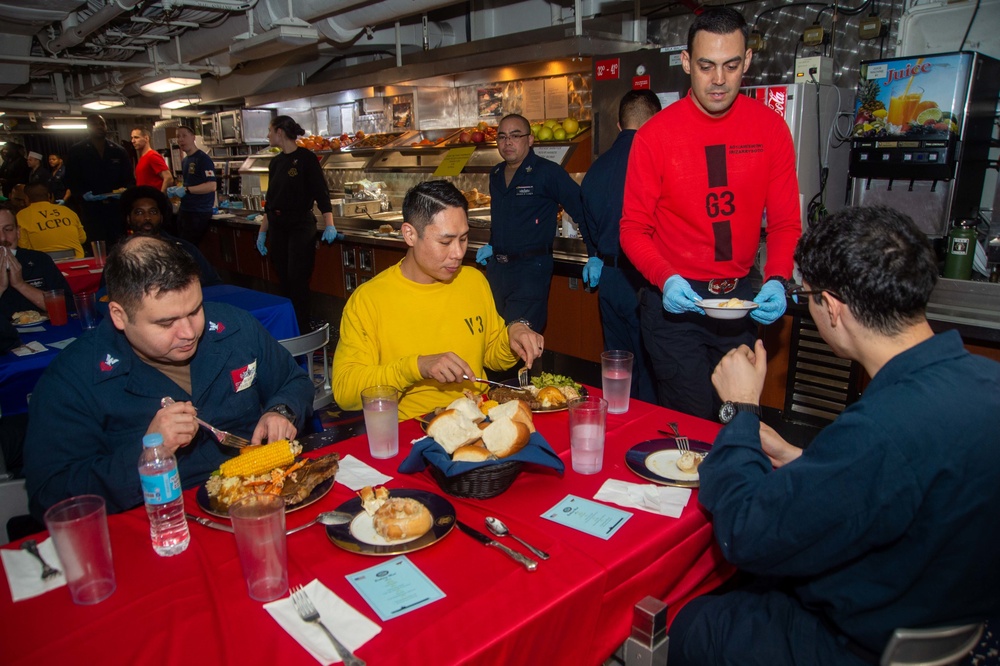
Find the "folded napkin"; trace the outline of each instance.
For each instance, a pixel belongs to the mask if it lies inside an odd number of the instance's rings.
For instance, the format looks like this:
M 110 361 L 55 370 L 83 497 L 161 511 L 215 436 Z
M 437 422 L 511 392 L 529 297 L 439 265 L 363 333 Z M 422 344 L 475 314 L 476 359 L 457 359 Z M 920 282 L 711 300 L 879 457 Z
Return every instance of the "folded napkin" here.
M 432 438 L 426 437 L 414 441 L 412 450 L 405 460 L 399 466 L 398 471 L 402 473 L 415 473 L 423 470 L 429 463 L 450 477 L 478 468 L 505 462 L 516 461 L 539 464 L 563 472 L 565 468 L 564 464 L 544 438 L 537 432 L 531 434 L 528 444 L 520 451 L 499 461 L 471 462 L 453 462 L 449 454 Z
M 393 478 L 384 474 L 362 461 L 352 456 L 348 455 L 340 459 L 336 480 L 352 490 L 357 491 L 367 486 L 382 485 Z
M 320 614 L 322 622 L 337 638 L 344 645 L 353 652 L 361 647 L 381 631 L 381 627 L 357 611 L 318 581 L 314 579 L 303 588 Z M 290 596 L 264 605 L 265 609 L 285 631 L 297 641 L 320 663 L 326 665 L 342 661 L 325 632 L 317 624 L 304 622 L 298 614 L 290 598 Z
M 608 478 L 594 496 L 594 499 L 613 503 L 623 507 L 635 508 L 649 512 L 676 518 L 680 517 L 691 496 L 691 489 L 687 488 L 661 486 L 654 484 L 638 484 Z
M 0 553 L 10 589 L 12 600 L 15 602 L 40 595 L 53 589 L 67 585 L 63 565 L 59 559 L 53 540 L 50 538 L 38 544 L 39 553 L 51 566 L 60 570 L 60 574 L 45 580 L 41 579 L 42 565 L 32 554 L 22 550 L 0 549 Z

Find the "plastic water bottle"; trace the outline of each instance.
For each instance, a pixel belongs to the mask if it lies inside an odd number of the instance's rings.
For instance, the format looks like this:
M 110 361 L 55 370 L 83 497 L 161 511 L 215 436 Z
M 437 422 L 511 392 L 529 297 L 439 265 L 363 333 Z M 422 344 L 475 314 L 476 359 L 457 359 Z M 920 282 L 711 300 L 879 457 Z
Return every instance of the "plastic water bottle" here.
M 146 508 L 150 523 L 150 532 L 153 547 L 156 553 L 162 556 L 171 556 L 183 552 L 190 542 L 190 534 L 184 511 L 184 501 L 175 456 L 163 446 L 163 436 L 157 432 L 143 436 L 143 452 L 139 460 L 138 469 Z

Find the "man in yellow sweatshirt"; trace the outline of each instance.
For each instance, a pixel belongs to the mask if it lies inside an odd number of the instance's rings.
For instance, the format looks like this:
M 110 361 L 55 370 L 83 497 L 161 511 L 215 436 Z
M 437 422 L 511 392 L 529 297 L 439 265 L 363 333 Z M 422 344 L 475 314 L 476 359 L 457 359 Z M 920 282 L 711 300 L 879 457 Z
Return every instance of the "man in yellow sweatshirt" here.
M 466 378 L 481 377 L 485 366 L 498 371 L 512 367 L 520 357 L 529 368 L 542 353 L 545 340 L 522 319 L 506 324 L 497 311 L 487 280 L 479 271 L 462 265 L 468 245 L 468 204 L 461 192 L 447 180 L 423 182 L 407 191 L 403 204 L 402 237 L 409 247 L 404 259 L 357 288 L 344 309 L 333 365 L 334 400 L 344 409 L 361 410 L 361 390 L 374 385 L 390 385 L 402 392 L 399 407 L 400 421 L 421 415 L 463 396 L 463 390 L 481 390 L 485 387 Z

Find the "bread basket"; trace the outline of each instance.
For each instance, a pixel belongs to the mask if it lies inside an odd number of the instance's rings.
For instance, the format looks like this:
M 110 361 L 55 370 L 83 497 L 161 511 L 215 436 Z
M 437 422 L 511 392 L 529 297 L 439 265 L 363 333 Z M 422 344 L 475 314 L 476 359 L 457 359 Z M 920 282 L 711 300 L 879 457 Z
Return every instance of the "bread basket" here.
M 523 467 L 523 463 L 519 461 L 508 461 L 492 465 L 483 466 L 451 477 L 447 476 L 433 464 L 428 466 L 431 474 L 440 486 L 447 494 L 459 497 L 482 499 L 492 498 L 504 492 L 511 486 Z

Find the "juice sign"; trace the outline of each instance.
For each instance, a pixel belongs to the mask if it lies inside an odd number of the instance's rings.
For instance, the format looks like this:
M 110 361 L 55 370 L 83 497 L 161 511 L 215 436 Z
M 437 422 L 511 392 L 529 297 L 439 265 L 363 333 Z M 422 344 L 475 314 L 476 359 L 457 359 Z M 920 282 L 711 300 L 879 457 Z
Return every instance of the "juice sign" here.
M 929 57 L 901 58 L 862 64 L 862 78 L 856 98 L 853 137 L 861 138 L 904 137 L 914 139 L 941 139 L 958 136 L 963 113 L 962 104 L 968 83 L 971 55 L 956 53 Z

